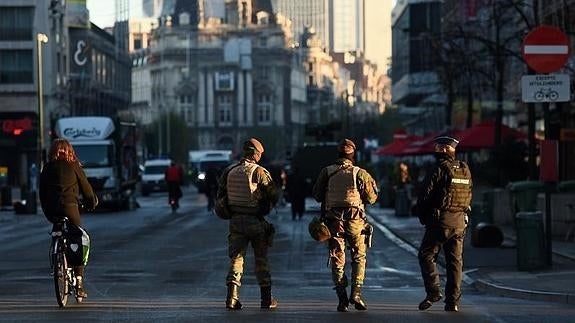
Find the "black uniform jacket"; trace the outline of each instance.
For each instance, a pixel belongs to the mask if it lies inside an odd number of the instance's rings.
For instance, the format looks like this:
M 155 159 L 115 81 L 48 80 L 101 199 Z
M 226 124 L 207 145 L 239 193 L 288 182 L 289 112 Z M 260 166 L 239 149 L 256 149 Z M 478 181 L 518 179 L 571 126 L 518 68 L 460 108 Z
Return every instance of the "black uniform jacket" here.
M 452 157 L 444 153 L 436 153 L 436 163 L 426 176 L 420 193 L 418 197 L 417 202 L 412 211 L 419 217 L 421 223 L 427 226 L 439 226 L 449 228 L 465 228 L 465 212 L 452 212 L 440 210 L 445 192 L 447 183 L 449 179 L 449 174 L 440 166 L 443 161 L 454 161 Z

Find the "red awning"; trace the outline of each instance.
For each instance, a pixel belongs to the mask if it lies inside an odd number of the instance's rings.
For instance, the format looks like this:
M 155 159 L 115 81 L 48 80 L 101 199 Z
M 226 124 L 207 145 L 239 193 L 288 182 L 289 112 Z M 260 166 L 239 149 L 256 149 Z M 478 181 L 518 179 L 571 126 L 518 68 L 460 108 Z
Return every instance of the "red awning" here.
M 470 128 L 464 130 L 459 134 L 460 142 L 456 149 L 460 150 L 468 150 L 487 149 L 493 147 L 494 143 L 494 137 L 495 121 L 486 121 L 474 125 Z M 501 137 L 503 141 L 509 138 L 523 139 L 527 139 L 527 135 L 520 131 L 502 124 L 501 127 Z
M 403 151 L 402 155 L 417 155 L 432 154 L 434 151 L 434 144 L 433 139 L 439 135 L 443 132 L 435 132 L 433 133 L 427 134 L 418 140 L 414 141 L 407 147 Z
M 390 155 L 392 156 L 401 155 L 404 148 L 408 146 L 412 142 L 419 139 L 419 136 L 410 135 L 406 134 L 404 130 L 400 130 L 395 132 L 393 136 L 394 140 L 389 144 L 384 146 L 377 149 L 375 153 L 378 155 Z
M 448 135 L 456 138 L 460 138 L 460 132 L 452 130 L 447 131 L 441 131 L 430 133 L 413 142 L 403 150 L 402 155 L 418 155 L 433 154 L 435 150 L 434 138 L 441 135 Z

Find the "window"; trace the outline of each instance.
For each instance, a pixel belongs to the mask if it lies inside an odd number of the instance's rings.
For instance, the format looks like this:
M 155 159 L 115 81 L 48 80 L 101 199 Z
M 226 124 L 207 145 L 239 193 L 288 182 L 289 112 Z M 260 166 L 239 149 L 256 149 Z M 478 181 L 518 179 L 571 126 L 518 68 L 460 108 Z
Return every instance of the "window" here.
M 134 39 L 133 48 L 134 50 L 141 49 L 142 47 L 142 39 L 138 37 Z
M 0 84 L 19 83 L 33 83 L 33 66 L 34 66 L 32 50 L 0 50 Z
M 258 124 L 271 124 L 272 107 L 271 96 L 270 94 L 261 94 L 258 96 L 257 107 L 257 118 Z
M 0 7 L 0 40 L 33 40 L 32 26 L 34 26 L 33 15 L 33 7 Z
M 263 48 L 267 47 L 267 38 L 265 37 L 259 37 L 259 46 L 261 47 L 265 47 Z
M 270 67 L 268 66 L 261 66 L 259 69 L 259 75 L 258 75 L 260 79 L 269 79 L 270 73 Z
M 218 117 L 219 125 L 227 125 L 227 126 L 231 125 L 232 113 L 232 96 L 230 95 L 220 95 L 217 102 L 218 104 Z
M 179 98 L 179 109 L 181 118 L 188 124 L 190 124 L 194 122 L 192 110 L 194 109 L 193 98 L 191 95 L 180 95 Z

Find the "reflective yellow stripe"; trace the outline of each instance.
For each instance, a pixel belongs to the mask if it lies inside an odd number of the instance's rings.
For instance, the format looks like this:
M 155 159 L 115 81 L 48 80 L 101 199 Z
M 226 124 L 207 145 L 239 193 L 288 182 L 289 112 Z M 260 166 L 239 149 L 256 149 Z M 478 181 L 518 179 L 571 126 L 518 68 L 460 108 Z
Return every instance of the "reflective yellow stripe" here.
M 452 183 L 461 184 L 469 185 L 469 179 L 463 179 L 453 178 L 452 181 Z

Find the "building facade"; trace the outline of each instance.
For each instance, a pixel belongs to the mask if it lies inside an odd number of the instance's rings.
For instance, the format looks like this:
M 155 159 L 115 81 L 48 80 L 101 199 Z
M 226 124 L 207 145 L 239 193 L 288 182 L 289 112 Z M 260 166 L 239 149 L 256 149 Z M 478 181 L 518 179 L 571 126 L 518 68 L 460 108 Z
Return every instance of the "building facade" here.
M 398 106 L 400 112 L 411 116 L 407 127 L 411 133 L 417 133 L 421 134 L 441 129 L 444 124 L 444 101 L 441 96 L 436 96 L 442 93 L 439 77 L 436 68 L 439 59 L 437 46 L 441 31 L 441 1 L 399 0 L 393 10 L 392 15 L 392 70 L 391 74 L 393 103 Z
M 38 127 L 39 123 L 38 72 L 38 49 L 41 49 L 42 85 L 43 92 L 42 99 L 44 120 L 50 120 L 50 116 L 59 114 L 67 105 L 65 94 L 68 81 L 68 38 L 65 1 L 8 0 L 0 2 L 0 121 L 1 125 L 0 140 L 0 185 L 29 186 L 29 170 L 32 164 L 38 164 L 40 156 L 39 146 L 45 147 L 49 139 L 49 121 L 44 122 L 44 143 L 39 143 Z M 37 40 L 37 33 L 46 34 L 48 42 L 44 43 Z
M 154 29 L 146 67 L 150 71 L 152 87 L 151 108 L 162 114 L 175 113 L 184 120 L 190 129 L 192 149 L 231 149 L 236 152 L 240 151 L 243 140 L 252 136 L 261 137 L 265 143 L 267 157 L 272 158 L 281 158 L 292 144 L 294 134 L 291 115 L 292 87 L 291 73 L 292 51 L 287 45 L 283 25 L 271 22 L 271 14 L 263 11 L 253 12 L 252 2 L 242 1 L 226 1 L 226 16 L 224 20 L 195 18 L 189 19 L 187 11 L 174 11 L 179 16 L 177 20 L 164 16 L 159 27 Z M 171 138 L 166 138 L 166 145 L 159 149 L 164 153 L 169 153 Z

